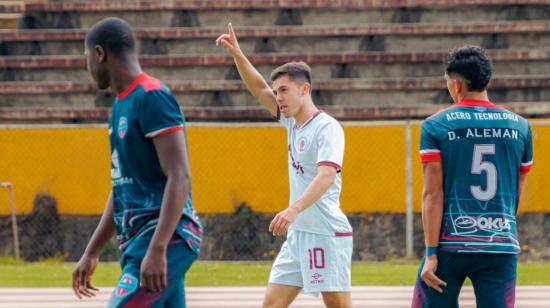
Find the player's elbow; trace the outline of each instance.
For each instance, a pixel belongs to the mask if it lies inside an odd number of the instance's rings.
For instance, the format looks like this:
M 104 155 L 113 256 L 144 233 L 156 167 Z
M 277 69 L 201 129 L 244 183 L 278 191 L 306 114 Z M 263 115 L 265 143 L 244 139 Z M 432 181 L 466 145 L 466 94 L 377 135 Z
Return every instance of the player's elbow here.
M 191 186 L 191 178 L 189 174 L 185 174 L 181 175 L 179 180 L 180 182 L 182 187 L 186 190 L 190 190 Z
M 443 206 L 443 202 L 444 196 L 443 191 L 439 190 L 435 189 L 437 190 L 424 190 L 423 195 L 423 208 L 430 210 L 430 209 Z
M 181 187 L 187 190 L 189 190 L 191 186 L 191 177 L 189 173 L 185 172 L 175 172 L 167 176 L 168 180 L 173 182 L 179 187 Z
M 185 176 L 181 178 L 182 187 L 187 191 L 189 191 L 191 188 L 191 180 L 190 176 Z

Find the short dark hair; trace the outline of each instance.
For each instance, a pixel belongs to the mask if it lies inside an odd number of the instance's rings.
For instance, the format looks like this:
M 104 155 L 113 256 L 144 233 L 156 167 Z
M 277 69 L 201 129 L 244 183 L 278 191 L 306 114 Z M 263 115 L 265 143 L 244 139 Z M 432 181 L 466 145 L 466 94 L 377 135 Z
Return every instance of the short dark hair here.
M 492 72 L 492 64 L 484 49 L 477 46 L 465 46 L 452 50 L 448 55 L 444 63 L 446 75 L 456 74 L 465 79 L 469 91 L 481 92 L 485 90 L 491 78 Z
M 86 43 L 89 48 L 93 48 L 93 46 L 98 45 L 104 48 L 108 52 L 120 55 L 124 52 L 133 52 L 135 49 L 135 37 L 131 26 L 125 21 L 119 18 L 111 17 L 102 20 L 95 24 L 88 33 L 86 37 Z
M 305 62 L 302 61 L 298 62 L 290 62 L 283 65 L 273 70 L 270 77 L 272 82 L 279 78 L 283 76 L 288 76 L 290 80 L 297 81 L 305 81 L 311 84 L 311 68 Z

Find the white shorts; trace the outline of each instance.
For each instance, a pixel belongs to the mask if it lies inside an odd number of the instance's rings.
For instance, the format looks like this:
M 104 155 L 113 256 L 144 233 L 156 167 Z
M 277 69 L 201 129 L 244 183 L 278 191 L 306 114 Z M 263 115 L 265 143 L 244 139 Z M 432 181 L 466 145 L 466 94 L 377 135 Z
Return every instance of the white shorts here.
M 336 236 L 321 235 L 302 231 L 289 230 L 287 237 L 274 263 L 270 274 L 269 283 L 294 286 L 303 288 L 303 293 L 317 295 L 322 292 L 351 292 L 351 263 L 353 247 L 353 239 L 351 234 L 340 234 Z

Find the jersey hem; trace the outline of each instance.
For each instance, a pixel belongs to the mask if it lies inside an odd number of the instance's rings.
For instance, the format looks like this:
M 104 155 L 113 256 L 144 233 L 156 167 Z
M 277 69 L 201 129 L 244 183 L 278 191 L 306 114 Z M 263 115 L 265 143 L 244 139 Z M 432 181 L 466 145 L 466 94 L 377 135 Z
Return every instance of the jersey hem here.
M 325 236 L 333 237 L 352 236 L 353 230 L 346 231 L 332 232 L 324 232 L 313 230 L 307 230 L 300 228 L 292 227 L 288 230 L 291 231 L 296 231 L 313 234 Z M 346 234 L 346 235 L 338 235 L 339 234 Z M 348 234 L 350 234 L 352 235 L 348 235 L 347 235 Z

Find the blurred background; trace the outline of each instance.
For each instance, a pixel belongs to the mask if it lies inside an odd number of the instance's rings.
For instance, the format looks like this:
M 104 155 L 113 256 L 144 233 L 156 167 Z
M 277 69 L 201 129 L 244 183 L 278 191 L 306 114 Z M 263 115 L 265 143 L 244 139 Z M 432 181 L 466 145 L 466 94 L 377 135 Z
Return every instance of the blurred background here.
M 288 206 L 288 182 L 286 134 L 245 90 L 230 56 L 213 42 L 232 21 L 244 52 L 266 78 L 272 69 L 289 61 L 305 60 L 313 69 L 313 99 L 320 108 L 343 122 L 346 141 L 341 204 L 354 228 L 354 260 L 377 261 L 421 257 L 424 249 L 420 215 L 422 182 L 418 150 L 420 120 L 451 104 L 444 82 L 442 61 L 450 49 L 468 44 L 483 46 L 493 60 L 494 71 L 489 93 L 491 100 L 532 120 L 534 136 L 535 162 L 519 211 L 519 226 L 523 260 L 550 261 L 550 198 L 548 181 L 550 138 L 550 58 L 550 0 L 386 0 L 301 0 L 185 0 L 177 1 L 0 1 L 0 183 L 0 255 L 13 256 L 18 246 L 20 258 L 31 262 L 55 257 L 69 262 L 78 260 L 102 213 L 110 188 L 110 153 L 106 123 L 115 94 L 98 90 L 86 71 L 83 41 L 88 28 L 103 17 L 116 16 L 125 19 L 135 28 L 143 70 L 167 83 L 177 97 L 187 119 L 195 205 L 206 231 L 202 260 L 273 260 L 283 240 L 272 237 L 266 230 L 274 214 Z M 113 241 L 104 251 L 102 261 L 117 261 L 118 249 Z

